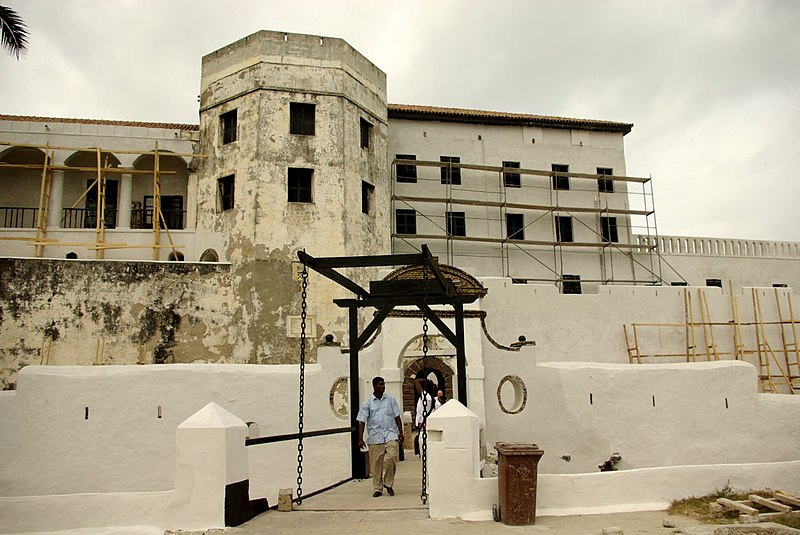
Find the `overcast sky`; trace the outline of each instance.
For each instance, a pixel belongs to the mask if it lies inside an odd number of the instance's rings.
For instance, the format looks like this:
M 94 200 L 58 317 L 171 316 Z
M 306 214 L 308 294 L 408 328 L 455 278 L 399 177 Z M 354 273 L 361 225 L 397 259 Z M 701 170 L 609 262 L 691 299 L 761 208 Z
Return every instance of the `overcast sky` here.
M 653 176 L 658 234 L 800 241 L 800 30 L 800 0 L 629 0 L 607 1 L 469 0 L 384 2 L 379 0 L 189 1 L 167 0 L 0 0 L 23 16 L 31 32 L 29 53 L 20 61 L 0 52 L 0 113 L 9 114 L 166 122 L 197 123 L 201 56 L 261 29 L 341 37 L 387 73 L 389 102 L 467 108 L 631 122 L 635 127 L 625 138 L 628 176 Z

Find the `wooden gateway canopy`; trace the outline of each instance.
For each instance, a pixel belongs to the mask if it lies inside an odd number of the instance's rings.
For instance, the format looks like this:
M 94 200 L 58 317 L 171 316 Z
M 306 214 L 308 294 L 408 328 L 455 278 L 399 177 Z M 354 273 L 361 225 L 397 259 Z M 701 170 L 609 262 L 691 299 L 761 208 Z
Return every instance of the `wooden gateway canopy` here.
M 443 276 L 436 259 L 424 243 L 421 253 L 369 256 L 315 258 L 302 251 L 297 252 L 301 263 L 356 294 L 356 298 L 333 300 L 336 305 L 349 310 L 350 394 L 349 398 L 351 433 L 352 474 L 354 478 L 363 478 L 366 473 L 365 457 L 359 453 L 357 413 L 360 404 L 359 383 L 359 351 L 374 333 L 393 309 L 399 306 L 416 306 L 438 329 L 456 349 L 458 400 L 467 407 L 467 390 L 464 333 L 464 304 L 474 302 L 479 296 L 475 294 L 468 295 L 459 292 L 451 280 Z M 425 275 L 419 279 L 371 281 L 368 290 L 338 272 L 336 268 L 386 267 L 399 265 L 422 266 Z M 441 319 L 431 305 L 446 305 L 454 307 L 455 334 Z M 369 324 L 361 332 L 358 323 L 358 308 L 374 307 L 377 312 Z

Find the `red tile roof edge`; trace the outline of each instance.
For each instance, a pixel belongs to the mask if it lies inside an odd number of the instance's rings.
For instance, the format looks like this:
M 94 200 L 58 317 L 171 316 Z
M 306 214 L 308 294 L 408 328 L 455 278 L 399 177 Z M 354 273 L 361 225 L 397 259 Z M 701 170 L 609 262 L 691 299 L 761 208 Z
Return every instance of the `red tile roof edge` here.
M 482 110 L 401 104 L 388 104 L 389 117 L 401 118 L 406 117 L 412 118 L 417 117 L 465 122 L 497 123 L 502 124 L 542 124 L 565 127 L 580 126 L 592 129 L 604 129 L 629 133 L 634 124 L 608 121 L 504 112 Z M 174 130 L 199 131 L 199 124 L 166 123 L 69 118 L 6 115 L 0 114 L 0 120 L 39 122 L 69 123 L 156 128 Z
M 534 124 L 538 123 L 558 126 L 581 126 L 593 129 L 605 129 L 629 133 L 634 124 L 599 120 L 570 118 L 566 117 L 550 116 L 481 110 L 398 104 L 388 104 L 389 118 L 398 118 L 419 116 L 433 119 L 452 120 L 464 122 L 474 121 L 484 123 L 496 122 L 502 124 Z
M 199 131 L 199 125 L 195 124 L 167 123 L 129 121 L 94 119 L 66 118 L 10 115 L 0 114 L 0 120 L 36 122 L 69 123 L 116 126 L 123 126 L 164 129 L 170 130 Z

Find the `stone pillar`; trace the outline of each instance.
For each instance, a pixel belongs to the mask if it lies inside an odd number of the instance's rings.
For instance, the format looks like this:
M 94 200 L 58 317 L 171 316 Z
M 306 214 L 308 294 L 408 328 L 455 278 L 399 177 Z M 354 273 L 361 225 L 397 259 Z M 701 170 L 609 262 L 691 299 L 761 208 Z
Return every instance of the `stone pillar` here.
M 52 180 L 50 192 L 48 220 L 47 225 L 48 229 L 57 229 L 61 228 L 61 222 L 63 207 L 64 170 L 53 170 L 52 175 Z
M 132 198 L 132 175 L 127 173 L 123 173 L 120 178 L 119 200 L 117 228 L 122 229 L 130 229 L 131 221 L 131 210 L 132 206 L 131 202 Z
M 481 478 L 480 474 L 481 464 L 479 452 L 479 417 L 455 399 L 451 399 L 428 417 L 428 472 L 429 476 L 428 489 L 430 507 L 429 512 L 431 518 L 461 518 L 467 520 L 490 520 L 492 516 L 492 506 L 497 503 L 498 490 L 496 478 Z
M 176 437 L 176 471 L 175 492 L 172 507 L 177 509 L 175 517 L 182 529 L 207 529 L 238 525 L 266 509 L 266 500 L 249 501 L 249 471 L 245 440 L 247 436 L 247 426 L 243 421 L 216 403 L 211 402 L 178 426 Z
M 197 223 L 197 201 L 198 179 L 197 173 L 190 173 L 188 177 L 186 203 L 186 229 L 196 229 Z

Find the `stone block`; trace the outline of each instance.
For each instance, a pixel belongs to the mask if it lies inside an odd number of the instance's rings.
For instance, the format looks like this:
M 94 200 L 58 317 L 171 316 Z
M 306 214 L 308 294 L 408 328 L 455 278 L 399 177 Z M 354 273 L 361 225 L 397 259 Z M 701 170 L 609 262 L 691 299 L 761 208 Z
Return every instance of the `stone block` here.
M 285 489 L 280 489 L 279 492 L 278 505 L 277 510 L 283 512 L 289 512 L 293 510 L 293 493 L 292 489 L 287 488 Z

